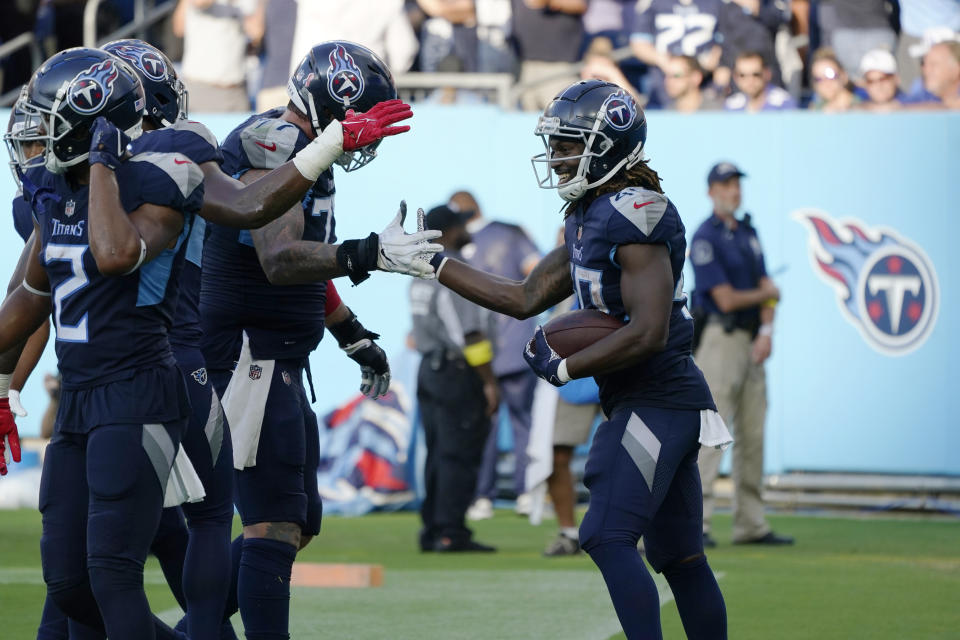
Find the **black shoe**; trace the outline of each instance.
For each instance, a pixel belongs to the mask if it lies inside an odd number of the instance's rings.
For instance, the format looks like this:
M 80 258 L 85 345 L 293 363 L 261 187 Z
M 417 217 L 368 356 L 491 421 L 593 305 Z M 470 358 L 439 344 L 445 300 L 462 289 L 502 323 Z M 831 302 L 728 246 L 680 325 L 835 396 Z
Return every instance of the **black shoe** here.
M 755 539 L 740 541 L 735 541 L 734 544 L 749 544 L 772 545 L 791 545 L 795 543 L 794 537 L 779 535 L 771 531 L 764 535 Z
M 704 531 L 703 536 L 703 548 L 716 548 L 717 544 L 716 540 L 712 538 L 710 534 Z
M 496 552 L 496 547 L 483 544 L 471 539 L 461 540 L 452 540 L 447 537 L 441 537 L 434 544 L 433 550 L 437 552 Z
M 421 529 L 418 535 L 418 543 L 421 552 L 433 552 L 436 541 L 432 534 L 428 533 L 428 529 Z

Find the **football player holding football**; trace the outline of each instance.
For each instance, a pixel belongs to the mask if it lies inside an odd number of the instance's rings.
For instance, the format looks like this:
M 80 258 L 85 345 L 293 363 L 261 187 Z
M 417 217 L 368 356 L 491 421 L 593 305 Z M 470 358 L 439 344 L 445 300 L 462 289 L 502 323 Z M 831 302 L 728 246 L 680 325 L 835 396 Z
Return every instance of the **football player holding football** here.
M 599 385 L 601 404 L 608 419 L 596 430 L 583 481 L 590 491 L 590 506 L 579 529 L 581 544 L 601 570 L 627 638 L 661 638 L 658 591 L 636 546 L 643 535 L 649 565 L 665 576 L 673 592 L 688 638 L 726 638 L 725 604 L 702 547 L 702 507 L 697 460 L 700 445 L 721 446 L 730 441 L 702 375 L 691 357 L 692 324 L 681 285 L 685 250 L 684 228 L 674 204 L 663 194 L 658 176 L 643 157 L 647 126 L 643 112 L 628 92 L 611 83 L 588 79 L 569 86 L 548 105 L 539 119 L 535 133 L 543 138 L 546 151 L 532 159 L 540 187 L 555 188 L 566 202 L 564 244 L 547 255 L 523 281 L 504 281 L 437 253 L 431 261 L 440 283 L 484 307 L 519 318 L 535 316 L 575 292 L 581 308 L 602 310 L 627 324 L 565 359 L 552 350 L 539 326 L 524 353 L 527 363 L 544 379 L 559 387 L 574 378 L 593 376 Z

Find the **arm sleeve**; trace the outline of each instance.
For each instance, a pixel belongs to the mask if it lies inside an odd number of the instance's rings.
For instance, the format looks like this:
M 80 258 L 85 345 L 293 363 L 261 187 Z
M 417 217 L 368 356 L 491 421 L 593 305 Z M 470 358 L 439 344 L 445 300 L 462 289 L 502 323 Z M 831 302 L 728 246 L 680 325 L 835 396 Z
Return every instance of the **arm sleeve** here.
M 343 303 L 332 280 L 327 280 L 326 285 L 325 312 L 325 316 L 329 316 L 334 311 Z

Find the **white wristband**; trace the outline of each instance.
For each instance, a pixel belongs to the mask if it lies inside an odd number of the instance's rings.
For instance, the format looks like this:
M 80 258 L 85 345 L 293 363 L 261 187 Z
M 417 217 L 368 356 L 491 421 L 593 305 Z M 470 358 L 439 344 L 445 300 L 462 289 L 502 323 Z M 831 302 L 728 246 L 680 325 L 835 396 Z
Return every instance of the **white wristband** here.
M 140 241 L 140 253 L 139 258 L 135 265 L 129 270 L 123 274 L 125 276 L 134 273 L 143 263 L 145 259 L 147 252 L 147 247 L 145 242 L 141 236 Z
M 561 360 L 561 361 L 558 367 L 557 374 L 558 379 L 563 383 L 568 383 L 571 379 L 567 371 L 567 359 L 565 358 Z
M 12 373 L 8 374 L 0 374 L 0 399 L 8 397 L 10 384 L 12 377 Z
M 438 278 L 442 269 L 446 263 L 449 259 L 449 257 L 445 256 L 444 256 L 439 265 L 436 269 L 435 272 L 435 277 Z
M 31 286 L 26 282 L 26 278 L 22 282 L 22 287 L 27 291 L 32 294 L 44 297 L 50 297 L 52 292 L 46 291 L 42 291 Z
M 327 170 L 343 153 L 343 131 L 342 124 L 334 119 L 313 141 L 297 153 L 293 159 L 295 166 L 308 181 L 315 182 L 323 172 Z
M 764 336 L 768 337 L 772 336 L 773 328 L 772 324 L 764 324 L 759 327 L 758 332 L 758 336 Z

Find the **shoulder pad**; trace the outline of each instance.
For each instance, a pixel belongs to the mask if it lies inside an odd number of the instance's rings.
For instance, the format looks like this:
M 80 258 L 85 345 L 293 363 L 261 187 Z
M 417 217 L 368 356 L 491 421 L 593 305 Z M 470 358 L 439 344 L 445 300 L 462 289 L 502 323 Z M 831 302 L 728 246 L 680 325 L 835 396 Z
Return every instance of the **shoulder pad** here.
M 149 164 L 163 171 L 177 186 L 183 198 L 187 198 L 203 181 L 203 172 L 194 162 L 181 153 L 144 152 L 131 157 L 129 162 L 139 162 Z
M 645 236 L 649 236 L 663 217 L 667 209 L 668 201 L 665 195 L 639 187 L 629 187 L 616 194 L 609 196 L 609 202 L 620 214 L 628 220 Z
M 211 146 L 215 148 L 219 147 L 218 141 L 212 132 L 202 123 L 190 120 L 181 119 L 175 122 L 170 129 L 192 133 L 200 137 Z
M 273 169 L 285 163 L 294 154 L 300 131 L 296 126 L 283 120 L 270 118 L 264 118 L 253 121 L 240 135 L 240 143 L 252 167 L 256 168 Z

